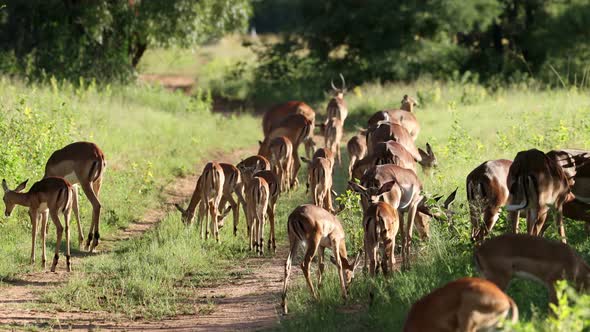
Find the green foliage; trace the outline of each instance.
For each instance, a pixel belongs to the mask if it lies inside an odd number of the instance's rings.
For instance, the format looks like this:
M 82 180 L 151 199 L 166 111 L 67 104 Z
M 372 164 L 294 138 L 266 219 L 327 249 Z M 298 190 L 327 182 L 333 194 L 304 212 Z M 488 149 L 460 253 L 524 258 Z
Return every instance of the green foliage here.
M 360 195 L 352 190 L 348 189 L 336 197 L 336 202 L 340 204 L 342 210 L 338 215 L 343 225 L 344 230 L 347 235 L 347 250 L 351 255 L 363 249 L 364 238 L 363 217 L 363 212 L 360 203 Z
M 29 78 L 42 78 L 53 75 L 59 78 L 66 78 L 75 81 L 81 76 L 94 78 L 123 80 L 129 78 L 146 49 L 153 46 L 192 46 L 222 35 L 230 31 L 243 30 L 246 26 L 251 13 L 250 0 L 215 0 L 197 1 L 185 0 L 163 1 L 94 1 L 87 3 L 72 0 L 28 1 L 9 0 L 0 16 L 0 71 L 11 74 L 23 74 Z

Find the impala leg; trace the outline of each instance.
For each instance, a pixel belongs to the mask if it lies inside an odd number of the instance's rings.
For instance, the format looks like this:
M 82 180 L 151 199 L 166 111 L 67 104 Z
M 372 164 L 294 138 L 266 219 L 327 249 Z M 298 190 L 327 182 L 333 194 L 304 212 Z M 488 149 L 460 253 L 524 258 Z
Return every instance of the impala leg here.
M 237 228 L 239 217 L 239 203 L 235 201 L 233 197 L 230 193 L 230 195 L 228 195 L 227 200 L 229 202 L 233 217 L 233 228 L 234 236 L 238 235 L 237 234 Z
M 61 242 L 63 234 L 63 227 L 60 221 L 58 216 L 57 211 L 50 211 L 50 215 L 53 222 L 56 227 L 56 238 L 57 238 L 56 242 L 55 253 L 53 261 L 51 268 L 51 272 L 55 272 L 59 257 L 59 249 L 61 245 Z
M 369 273 L 371 277 L 374 277 L 376 273 L 376 264 L 377 252 L 378 246 L 372 245 L 370 243 L 367 238 L 366 240 L 365 238 L 365 249 L 367 253 L 367 257 L 369 261 Z
M 549 208 L 545 207 L 543 207 L 538 209 L 535 220 L 533 218 L 534 223 L 533 230 L 533 234 L 539 236 L 543 227 L 548 216 L 549 210 Z
M 204 200 L 201 200 L 199 204 L 198 213 L 198 223 L 200 238 L 203 239 L 204 237 L 205 228 L 207 227 L 207 217 L 206 204 Z
M 389 239 L 385 241 L 384 255 L 385 266 L 383 271 L 386 276 L 391 270 L 393 272 L 395 265 L 396 261 L 394 253 L 395 243 L 395 234 L 392 239 Z M 388 267 L 386 271 L 385 267 Z
M 100 184 L 96 185 L 89 182 L 80 182 L 81 186 L 85 194 L 89 200 L 93 208 L 92 221 L 86 244 L 86 249 L 92 253 L 97 245 L 98 245 L 100 236 L 99 233 L 99 221 L 101 209 L 101 204 L 93 188 L 93 186 L 100 189 Z M 100 179 L 95 182 L 97 183 L 101 180 Z
M 347 297 L 347 293 L 345 281 L 344 277 L 344 273 L 339 248 L 340 248 L 340 244 L 338 241 L 332 240 L 332 250 L 334 254 L 335 258 L 335 263 L 337 267 L 340 284 L 343 298 L 346 299 Z
M 258 223 L 259 249 L 259 255 L 263 255 L 264 253 L 264 241 L 263 236 L 264 232 L 264 228 L 266 213 L 266 211 L 262 209 L 258 208 L 258 215 L 257 219 L 259 224 Z
M 65 228 L 66 244 L 66 270 L 67 272 L 71 272 L 71 262 L 70 241 L 70 223 L 71 211 L 68 207 L 63 211 Z
M 404 224 L 404 214 L 400 212 L 400 223 L 401 243 L 402 267 L 404 268 L 406 267 L 406 263 L 407 257 L 405 250 L 406 234 L 407 230 Z
M 301 164 L 297 149 L 296 149 L 294 145 L 293 150 L 293 165 L 292 180 L 291 187 L 293 188 L 298 183 L 297 179 L 297 175 L 299 170 L 301 166 Z
M 325 267 L 324 262 L 324 258 L 325 248 L 320 246 L 319 248 L 318 257 L 318 289 L 322 287 L 322 277 L 324 270 Z
M 47 228 L 48 215 L 48 211 L 44 211 L 46 212 L 41 213 L 41 217 L 42 245 L 42 266 L 44 270 L 46 267 L 46 242 L 47 232 L 45 231 L 48 227 Z
M 313 257 L 315 256 L 319 246 L 321 237 L 321 234 L 317 234 L 312 237 L 308 240 L 306 253 L 303 261 L 301 265 L 304 276 L 305 276 L 306 282 L 314 299 L 319 299 L 313 285 L 310 274 L 310 268 Z
M 562 207 L 561 206 L 557 208 L 555 217 L 559 235 L 560 235 L 561 241 L 566 244 L 566 236 L 564 228 Z
M 83 246 L 84 240 L 83 231 L 81 226 L 81 222 L 79 212 L 78 188 L 78 185 L 74 185 L 73 187 L 72 185 L 72 207 L 77 223 L 78 235 L 78 239 L 79 248 L 80 250 Z
M 512 232 L 515 234 L 518 232 L 519 224 L 520 211 L 510 211 L 512 212 L 508 212 L 508 220 L 512 228 Z
M 277 252 L 276 251 L 275 229 L 275 214 L 276 202 L 269 202 L 268 208 L 267 211 L 269 219 L 270 226 L 269 237 L 268 245 L 269 251 L 271 248 L 273 253 Z
M 408 262 L 407 261 L 409 267 L 409 256 L 411 252 L 412 238 L 413 231 L 414 221 L 417 211 L 417 204 L 412 204 L 409 209 L 408 214 L 408 225 L 406 243 L 406 250 Z
M 339 166 L 342 166 L 341 153 L 341 147 L 339 141 L 337 144 L 336 142 L 336 148 L 335 146 L 336 150 L 338 163 Z
M 285 263 L 284 280 L 282 296 L 282 301 L 281 305 L 286 315 L 288 313 L 287 304 L 287 291 L 288 283 L 290 275 L 292 262 L 293 257 L 296 255 L 297 249 L 299 245 L 299 241 L 293 240 L 290 245 L 290 251 L 288 255 Z
M 29 215 L 31 220 L 32 228 L 32 240 L 31 255 L 30 260 L 31 264 L 35 264 L 35 249 L 36 245 L 37 227 L 37 223 L 39 215 L 38 216 L 38 211 L 29 209 Z
M 348 171 L 350 181 L 351 179 L 352 181 L 352 171 L 357 158 L 356 155 L 351 155 L 350 157 Z

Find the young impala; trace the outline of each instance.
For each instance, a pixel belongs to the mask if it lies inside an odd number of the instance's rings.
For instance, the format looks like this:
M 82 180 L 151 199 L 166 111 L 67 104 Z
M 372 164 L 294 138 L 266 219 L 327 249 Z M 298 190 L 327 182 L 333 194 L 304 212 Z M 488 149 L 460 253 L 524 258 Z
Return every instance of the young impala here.
M 332 164 L 327 158 L 317 157 L 308 163 L 308 187 L 311 189 L 313 202 L 316 205 L 324 208 L 331 212 L 334 212 L 332 201 Z M 305 159 L 306 163 L 309 160 Z
M 357 162 L 364 158 L 367 152 L 366 138 L 363 134 L 359 134 L 352 137 L 347 143 L 347 149 L 349 156 L 349 166 L 348 170 L 349 174 L 349 179 L 352 179 L 352 172 L 354 167 Z
M 336 158 L 340 166 L 341 164 L 341 151 L 340 146 L 343 133 L 343 123 L 340 119 L 333 117 L 328 120 L 326 124 L 324 135 L 325 141 L 325 147 L 329 149 Z
M 310 266 L 314 257 L 318 252 L 318 264 L 319 268 L 318 279 L 318 287 L 321 287 L 322 276 L 324 269 L 324 249 L 329 247 L 334 255 L 331 259 L 337 268 L 343 298 L 347 298 L 347 286 L 354 277 L 354 272 L 360 262 L 359 258 L 360 254 L 353 260 L 349 259 L 346 248 L 344 230 L 338 218 L 323 208 L 309 204 L 304 204 L 295 208 L 288 218 L 287 228 L 290 248 L 285 265 L 285 275 L 282 296 L 282 305 L 285 315 L 288 311 L 287 304 L 287 288 L 290 275 L 292 260 L 296 255 L 300 246 L 305 243 L 306 251 L 305 256 L 301 265 L 305 279 L 312 295 L 316 299 L 318 298 L 311 279 Z
M 59 257 L 59 250 L 61 243 L 64 228 L 59 218 L 59 213 L 63 213 L 66 238 L 66 257 L 67 271 L 71 272 L 70 251 L 70 215 L 73 199 L 72 187 L 67 180 L 59 177 L 47 177 L 33 184 L 27 193 L 22 193 L 26 186 L 28 180 L 23 182 L 13 190 L 9 189 L 5 180 L 2 181 L 2 186 L 4 191 L 5 215 L 10 216 L 15 206 L 18 205 L 28 207 L 32 226 L 32 238 L 31 263 L 35 263 L 35 249 L 37 230 L 37 223 L 41 217 L 42 253 L 42 265 L 44 269 L 46 265 L 46 237 L 47 215 L 49 214 L 56 228 L 57 239 L 54 258 L 51 268 L 51 272 L 55 272 Z
M 70 184 L 74 185 L 73 200 L 73 210 L 76 218 L 78 229 L 78 237 L 80 248 L 84 240 L 81 228 L 78 205 L 78 198 L 77 183 L 81 186 L 84 193 L 92 205 L 92 222 L 90 227 L 86 244 L 86 250 L 94 251 L 99 242 L 100 235 L 99 231 L 101 207 L 99 196 L 104 173 L 106 166 L 106 162 L 105 157 L 102 151 L 96 144 L 89 142 L 75 142 L 53 152 L 46 164 L 44 178 L 51 177 L 64 177 Z
M 293 156 L 293 146 L 290 140 L 284 136 L 278 137 L 271 140 L 269 148 L 270 152 L 270 161 L 273 172 L 277 175 L 280 180 L 280 186 L 281 192 L 285 192 L 289 190 L 291 181 L 292 171 L 294 163 Z
M 502 289 L 506 289 L 513 276 L 519 276 L 542 282 L 548 288 L 551 302 L 556 304 L 557 300 L 554 285 L 557 280 L 564 279 L 574 283 L 579 290 L 590 287 L 590 267 L 571 247 L 566 244 L 536 236 L 521 234 L 506 234 L 486 240 L 474 253 L 476 266 L 482 276 L 491 281 Z
M 486 280 L 477 278 L 463 278 L 451 282 L 442 287 L 435 290 L 414 303 L 407 316 L 403 332 L 423 332 L 428 331 L 451 332 L 459 331 L 464 332 L 472 332 L 489 330 L 497 325 L 502 317 L 506 317 L 511 310 L 511 321 L 515 324 L 518 320 L 518 309 L 514 301 L 494 284 Z
M 394 251 L 395 245 L 395 239 L 400 225 L 397 209 L 385 202 L 373 202 L 364 214 L 363 224 L 364 228 L 364 249 L 369 262 L 369 271 L 371 276 L 375 276 L 377 256 L 380 244 L 383 248 L 383 253 L 381 265 L 383 273 L 386 274 L 394 269 L 395 261 Z
M 249 248 L 250 250 L 254 249 L 259 255 L 262 255 L 264 251 L 264 245 L 263 234 L 266 212 L 267 212 L 270 195 L 270 190 L 267 182 L 264 178 L 255 176 L 246 184 L 246 189 L 247 221 L 249 232 Z
M 220 215 L 220 203 L 223 193 L 225 178 L 223 169 L 218 162 L 208 162 L 205 166 L 201 175 L 198 180 L 190 202 L 188 208 L 185 210 L 176 204 L 177 209 L 181 212 L 184 223 L 189 224 L 193 221 L 197 204 L 199 204 L 199 218 L 201 239 L 204 231 L 205 235 L 205 239 L 208 239 L 209 230 L 212 232 L 217 242 L 219 242 L 219 232 L 218 223 Z

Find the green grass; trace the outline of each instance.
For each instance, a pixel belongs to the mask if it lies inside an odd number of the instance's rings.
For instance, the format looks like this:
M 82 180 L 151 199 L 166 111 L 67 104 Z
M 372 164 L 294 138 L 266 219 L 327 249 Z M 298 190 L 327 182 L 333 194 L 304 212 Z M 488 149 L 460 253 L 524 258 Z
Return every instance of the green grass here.
M 195 163 L 209 158 L 212 152 L 254 145 L 258 134 L 258 120 L 248 116 L 230 117 L 210 113 L 206 104 L 179 94 L 172 94 L 161 89 L 137 86 L 112 86 L 98 87 L 92 84 L 76 88 L 70 85 L 53 82 L 52 86 L 28 86 L 3 78 L 0 82 L 0 142 L 0 176 L 7 179 L 12 188 L 18 182 L 30 177 L 31 183 L 42 177 L 45 163 L 52 151 L 74 141 L 85 140 L 96 142 L 103 150 L 107 159 L 107 167 L 101 192 L 103 211 L 101 222 L 101 237 L 106 238 L 131 222 L 139 219 L 147 209 L 156 207 L 160 204 L 162 188 L 177 176 L 200 171 L 193 168 Z M 0 280 L 41 267 L 29 265 L 30 245 L 30 222 L 25 208 L 18 208 L 11 218 L 2 217 L 2 240 L 0 244 Z M 88 232 L 88 222 L 91 214 L 89 202 L 82 196 L 81 213 L 84 232 Z M 54 243 L 54 232 L 50 232 L 48 247 L 51 252 Z M 77 241 L 73 241 L 73 248 L 77 247 Z M 78 236 L 73 231 L 73 240 Z

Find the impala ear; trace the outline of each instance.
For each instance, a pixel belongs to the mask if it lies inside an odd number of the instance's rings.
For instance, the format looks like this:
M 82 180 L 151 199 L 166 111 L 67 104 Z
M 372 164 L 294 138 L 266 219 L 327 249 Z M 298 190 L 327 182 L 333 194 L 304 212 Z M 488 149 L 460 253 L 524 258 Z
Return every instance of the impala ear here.
M 396 181 L 391 181 L 382 185 L 379 189 L 377 194 L 380 195 L 387 192 L 391 191 L 392 187 L 396 185 Z
M 426 159 L 429 156 L 427 152 L 420 148 L 418 148 L 418 151 L 422 159 Z
M 433 156 L 434 154 L 434 153 L 429 143 L 426 143 L 426 149 L 428 150 L 426 150 L 428 153 L 428 155 Z
M 8 185 L 7 187 L 7 183 L 5 179 L 2 180 L 2 185 L 4 192 L 8 192 L 9 190 Z
M 447 198 L 444 202 L 443 205 L 445 208 L 446 209 L 448 209 L 450 204 L 455 200 L 458 188 L 458 186 Z
M 17 188 L 13 191 L 17 192 L 20 192 L 25 189 L 28 181 L 28 179 L 26 180 L 17 186 Z

